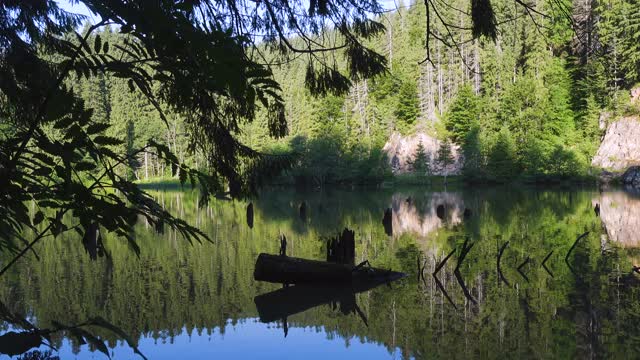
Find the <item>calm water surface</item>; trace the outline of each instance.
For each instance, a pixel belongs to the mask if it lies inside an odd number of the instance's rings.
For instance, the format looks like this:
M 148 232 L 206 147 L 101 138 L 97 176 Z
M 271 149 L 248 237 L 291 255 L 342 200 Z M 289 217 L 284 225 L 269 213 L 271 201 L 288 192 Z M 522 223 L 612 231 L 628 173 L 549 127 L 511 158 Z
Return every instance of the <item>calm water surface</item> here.
M 31 256 L 22 260 L 0 281 L 0 298 L 9 310 L 23 315 L 45 329 L 55 321 L 73 325 L 99 315 L 126 331 L 149 359 L 202 358 L 332 359 L 513 358 L 637 358 L 640 353 L 640 275 L 633 274 L 632 267 L 640 261 L 640 196 L 627 191 L 486 188 L 475 190 L 423 191 L 333 191 L 317 192 L 271 191 L 254 200 L 255 216 L 253 229 L 246 224 L 246 202 L 214 202 L 200 209 L 196 193 L 173 191 L 153 193 L 166 208 L 209 233 L 213 243 L 189 244 L 171 230 L 158 235 L 141 220 L 135 235 L 142 251 L 139 260 L 124 241 L 107 236 L 104 243 L 110 255 L 91 262 L 79 238 L 69 235 L 43 241 L 37 249 L 40 261 Z M 356 231 L 356 261 L 369 260 L 374 266 L 407 272 L 406 279 L 357 294 L 338 294 L 316 301 L 294 290 L 279 298 L 270 293 L 281 288 L 275 284 L 254 282 L 252 274 L 258 253 L 278 253 L 280 233 L 288 236 L 288 255 L 323 260 L 327 239 L 346 227 Z M 51 338 L 59 358 L 106 359 L 105 355 L 61 332 Z M 95 330 L 108 341 L 109 350 L 115 359 L 136 358 L 132 350 L 110 332 Z M 393 234 L 388 237 L 381 222 L 384 208 L 393 207 Z M 297 206 L 304 200 L 307 204 L 307 218 L 300 219 Z M 435 279 L 431 274 L 448 254 L 452 254 Z M 593 210 L 596 202 L 602 207 L 598 218 Z M 575 244 L 576 237 L 588 231 L 587 235 Z M 277 301 L 260 302 L 257 296 Z M 282 317 L 267 323 L 275 314 Z M 496 262 L 501 249 L 500 268 Z

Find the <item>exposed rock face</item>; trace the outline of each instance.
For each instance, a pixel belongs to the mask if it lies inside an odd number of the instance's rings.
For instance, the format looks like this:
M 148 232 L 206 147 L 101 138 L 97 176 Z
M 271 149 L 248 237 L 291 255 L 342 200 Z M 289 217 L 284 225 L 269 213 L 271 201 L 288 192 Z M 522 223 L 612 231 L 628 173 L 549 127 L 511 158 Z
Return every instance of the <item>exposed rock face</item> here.
M 419 144 L 421 141 L 429 160 L 429 167 L 432 175 L 456 175 L 460 174 L 463 166 L 463 159 L 462 152 L 459 146 L 451 143 L 451 151 L 454 162 L 446 167 L 441 166 L 437 161 L 437 154 L 441 141 L 424 133 L 419 133 L 405 137 L 398 133 L 394 132 L 383 148 L 389 159 L 394 174 L 400 174 L 412 171 L 409 163 L 414 157 Z
M 640 165 L 640 120 L 636 117 L 627 117 L 610 124 L 596 155 L 592 161 L 592 165 L 614 171 L 622 171 L 631 166 L 636 165 Z
M 631 248 L 640 247 L 640 198 L 621 191 L 615 192 L 605 192 L 592 200 L 592 205 L 600 203 L 600 216 L 605 227 L 609 240 L 615 242 L 624 247 Z
M 609 121 L 611 114 L 608 112 L 605 111 L 601 113 L 599 117 L 599 129 L 601 130 L 605 130 Z
M 624 185 L 629 185 L 636 188 L 640 188 L 640 166 L 633 166 L 628 169 L 625 172 L 622 177 L 622 181 Z M 640 141 L 640 139 L 637 140 Z
M 640 87 L 636 87 L 631 90 L 631 103 L 640 102 Z

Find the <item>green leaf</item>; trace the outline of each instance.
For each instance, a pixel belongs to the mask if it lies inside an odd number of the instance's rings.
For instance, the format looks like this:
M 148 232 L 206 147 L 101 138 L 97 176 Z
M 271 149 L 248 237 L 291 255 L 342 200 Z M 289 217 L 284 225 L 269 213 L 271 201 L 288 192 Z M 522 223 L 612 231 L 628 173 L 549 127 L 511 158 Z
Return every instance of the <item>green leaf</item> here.
M 55 162 L 54 162 L 53 158 L 43 153 L 36 153 L 32 155 L 34 156 L 33 157 L 39 160 L 43 163 L 50 166 L 55 166 Z
M 33 225 L 36 226 L 40 224 L 43 220 L 44 218 L 44 214 L 41 212 L 43 211 L 38 211 L 35 215 L 33 219 Z
M 55 130 L 56 129 L 62 129 L 66 128 L 71 125 L 74 121 L 74 118 L 71 116 L 66 116 L 56 121 L 53 126 Z
M 79 33 L 74 31 L 74 33 L 79 42 L 82 47 L 87 53 L 91 53 L 91 49 L 87 43 L 84 39 Z M 79 55 L 83 55 L 81 51 Z
M 0 344 L 2 344 L 2 353 L 11 356 L 25 353 L 31 349 L 39 347 L 42 343 L 42 337 L 36 332 L 28 331 L 18 332 L 10 331 L 0 336 Z
M 111 126 L 109 123 L 93 123 L 87 127 L 86 131 L 89 135 L 93 135 L 102 132 L 107 129 Z
M 140 255 L 140 249 L 134 238 L 128 233 L 121 229 L 117 229 L 116 232 L 119 236 L 125 237 L 127 240 L 128 244 L 134 252 L 139 259 Z
M 100 34 L 96 35 L 94 42 L 94 51 L 95 53 L 99 53 L 100 52 L 102 48 L 102 44 Z
M 179 170 L 179 178 L 181 185 L 184 185 L 187 179 L 187 171 L 184 167 L 180 167 Z
M 136 354 L 140 355 L 143 359 L 147 359 L 139 350 L 130 336 L 121 329 L 110 323 L 101 317 L 97 317 L 90 320 L 95 326 L 101 327 L 111 331 L 127 342 L 128 346 L 132 348 Z
M 44 166 L 42 166 L 33 171 L 32 175 L 33 174 L 35 176 L 49 176 L 52 172 L 52 168 Z
M 113 137 L 105 136 L 96 136 L 93 140 L 96 144 L 101 145 L 119 145 L 123 144 L 123 141 L 119 139 Z
M 40 207 L 51 208 L 59 208 L 60 206 L 60 204 L 50 200 L 41 200 L 43 201 L 39 201 L 38 204 Z
M 93 170 L 97 167 L 95 163 L 90 162 L 86 161 L 84 161 L 76 163 L 75 167 L 74 167 L 76 171 L 86 171 Z
M 109 358 L 110 358 L 109 352 L 107 347 L 105 343 L 100 339 L 86 330 L 76 327 L 69 327 L 68 330 L 77 337 L 81 337 Z

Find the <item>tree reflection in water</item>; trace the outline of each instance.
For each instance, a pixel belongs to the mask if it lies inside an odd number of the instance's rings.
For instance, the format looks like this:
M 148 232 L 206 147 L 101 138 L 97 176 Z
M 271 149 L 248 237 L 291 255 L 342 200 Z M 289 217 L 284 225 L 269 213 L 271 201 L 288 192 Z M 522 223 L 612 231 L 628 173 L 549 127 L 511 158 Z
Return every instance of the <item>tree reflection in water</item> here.
M 208 339 L 213 334 L 222 334 L 246 319 L 281 320 L 286 317 L 289 334 L 280 351 L 283 357 L 296 340 L 293 330 L 301 327 L 315 329 L 332 338 L 357 339 L 366 344 L 383 344 L 391 352 L 398 348 L 404 358 L 503 358 L 635 357 L 640 341 L 635 335 L 640 318 L 639 286 L 632 267 L 638 258 L 638 236 L 633 232 L 639 200 L 625 192 L 565 191 L 530 189 L 491 188 L 448 192 L 407 191 L 394 193 L 379 191 L 317 193 L 271 192 L 253 200 L 254 228 L 246 227 L 247 202 L 214 202 L 201 210 L 196 206 L 197 194 L 182 192 L 157 193 L 160 203 L 210 234 L 215 243 L 187 245 L 174 233 L 155 234 L 141 221 L 135 234 L 142 250 L 139 260 L 122 241 L 106 235 L 103 242 L 110 256 L 91 261 L 77 239 L 69 235 L 43 243 L 36 249 L 41 259 L 27 258 L 6 274 L 0 286 L 0 295 L 11 313 L 25 314 L 40 328 L 51 328 L 54 321 L 77 325 L 99 315 L 133 336 L 132 344 L 152 352 L 155 345 L 146 338 L 171 343 L 181 334 Z M 357 264 L 368 259 L 373 266 L 403 271 L 410 276 L 391 285 L 360 292 L 317 293 L 252 281 L 253 264 L 259 252 L 278 253 L 280 233 L 287 235 L 287 255 L 313 259 L 326 258 L 326 239 L 346 227 L 355 230 Z M 51 333 L 51 345 L 57 349 L 69 347 L 84 358 L 91 349 L 66 332 Z M 117 335 L 106 329 L 91 328 L 92 332 L 118 354 L 127 351 Z M 386 208 L 393 208 L 393 236 L 387 236 L 380 219 Z M 212 345 L 193 344 L 195 354 L 223 346 L 225 339 L 216 337 Z M 257 355 L 257 349 L 247 346 L 236 349 L 241 356 Z M 578 236 L 588 231 L 589 235 L 578 241 L 567 260 L 574 272 L 563 261 Z M 306 203 L 306 222 L 299 220 L 299 205 Z M 430 276 L 448 254 L 452 254 L 435 276 Z M 593 212 L 594 202 L 601 203 L 600 219 Z M 443 219 L 437 216 L 437 205 L 446 207 Z M 474 215 L 464 220 L 464 208 Z M 496 265 L 501 249 L 500 274 Z M 13 330 L 6 322 L 3 334 Z M 463 260 L 461 253 L 472 244 Z M 263 334 L 276 329 L 260 328 Z

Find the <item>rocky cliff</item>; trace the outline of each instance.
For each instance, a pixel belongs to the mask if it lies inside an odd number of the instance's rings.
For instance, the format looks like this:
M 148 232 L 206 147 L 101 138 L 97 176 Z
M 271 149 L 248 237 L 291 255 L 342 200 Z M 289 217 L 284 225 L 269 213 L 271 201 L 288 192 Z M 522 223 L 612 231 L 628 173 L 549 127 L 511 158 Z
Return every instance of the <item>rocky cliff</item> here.
M 411 171 L 410 161 L 414 158 L 417 149 L 420 142 L 422 142 L 429 160 L 429 167 L 432 175 L 456 175 L 460 174 L 463 166 L 463 159 L 461 150 L 459 146 L 452 144 L 451 147 L 454 162 L 448 166 L 444 167 L 436 161 L 437 156 L 437 152 L 441 144 L 441 141 L 422 132 L 412 135 L 406 137 L 396 132 L 392 134 L 390 138 L 385 145 L 383 150 L 387 155 L 390 162 L 394 174 L 401 174 Z
M 640 119 L 637 117 L 626 117 L 609 124 L 602 142 L 597 152 L 592 161 L 592 165 L 598 167 L 613 171 L 623 171 L 627 168 L 634 165 L 640 165 Z

